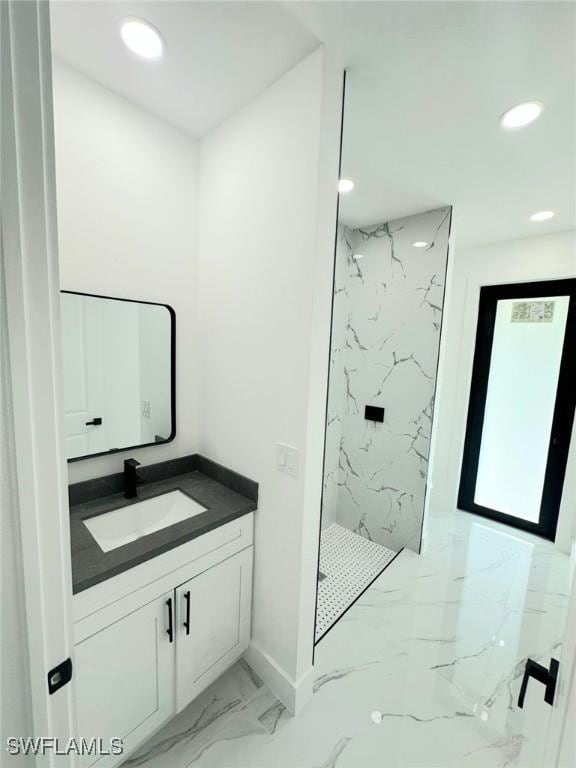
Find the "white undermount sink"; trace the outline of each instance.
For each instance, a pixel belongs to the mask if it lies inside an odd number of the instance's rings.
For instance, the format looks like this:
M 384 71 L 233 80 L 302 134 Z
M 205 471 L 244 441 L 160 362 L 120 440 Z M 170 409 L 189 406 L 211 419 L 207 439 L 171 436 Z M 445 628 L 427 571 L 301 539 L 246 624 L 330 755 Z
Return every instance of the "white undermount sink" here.
M 84 520 L 84 523 L 102 550 L 106 552 L 134 541 L 149 534 L 184 520 L 205 512 L 205 508 L 180 491 L 177 490 L 148 499 Z

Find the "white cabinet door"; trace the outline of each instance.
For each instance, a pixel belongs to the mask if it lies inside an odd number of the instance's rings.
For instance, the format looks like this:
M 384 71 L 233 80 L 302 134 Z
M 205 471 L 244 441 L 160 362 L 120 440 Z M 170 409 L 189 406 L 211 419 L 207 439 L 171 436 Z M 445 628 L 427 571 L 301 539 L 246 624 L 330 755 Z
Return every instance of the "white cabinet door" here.
M 236 660 L 248 646 L 250 633 L 253 547 L 249 547 L 206 571 L 179 587 L 176 592 L 178 624 L 176 642 L 176 701 L 178 712 L 182 709 Z
M 101 737 L 105 746 L 112 737 L 123 738 L 125 756 L 174 714 L 175 699 L 174 690 L 175 637 L 171 640 L 167 631 L 174 618 L 173 591 L 89 635 L 77 644 L 75 650 L 75 671 L 77 695 L 79 735 L 84 738 Z M 125 757 L 103 756 L 91 756 L 85 760 L 87 766 L 97 764 L 99 768 L 109 768 L 120 763 Z

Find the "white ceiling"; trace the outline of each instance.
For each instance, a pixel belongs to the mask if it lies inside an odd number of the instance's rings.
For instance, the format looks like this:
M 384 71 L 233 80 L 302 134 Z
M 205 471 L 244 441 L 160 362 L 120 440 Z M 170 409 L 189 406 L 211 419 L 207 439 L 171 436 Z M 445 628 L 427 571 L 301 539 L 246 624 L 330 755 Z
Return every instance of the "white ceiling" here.
M 183 1 L 89 2 L 55 0 L 51 8 L 54 55 L 198 138 L 250 100 L 323 41 L 348 69 L 342 173 L 355 179 L 356 189 L 341 201 L 342 218 L 351 225 L 367 225 L 453 203 L 458 243 L 468 245 L 575 228 L 576 106 L 574 79 L 576 72 L 576 5 L 572 2 L 359 2 L 201 2 Z M 119 20 L 130 15 L 143 16 L 159 28 L 167 43 L 166 57 L 160 62 L 139 61 L 124 48 L 119 36 Z M 518 101 L 542 100 L 546 107 L 538 122 L 518 132 L 503 132 L 497 118 Z M 534 224 L 527 219 L 533 211 L 552 208 L 558 214 L 549 222 Z
M 51 5 L 52 45 L 55 56 L 104 85 L 197 137 L 202 136 L 259 93 L 319 45 L 317 39 L 279 3 L 257 2 L 193 2 L 165 0 L 124 2 L 120 0 L 94 2 L 77 0 L 54 0 Z M 121 19 L 130 16 L 143 17 L 159 29 L 166 43 L 166 54 L 160 62 L 138 59 L 124 47 L 119 32 Z
M 355 179 L 356 189 L 341 199 L 342 220 L 353 225 L 367 225 L 449 204 L 454 204 L 457 242 L 464 246 L 568 229 L 575 227 L 576 117 L 576 5 L 571 2 L 367 2 L 327 3 L 296 3 L 289 7 L 316 36 L 341 55 L 348 69 L 342 175 Z M 545 103 L 544 113 L 534 124 L 516 132 L 504 132 L 499 125 L 499 115 L 518 102 L 536 99 Z M 551 221 L 537 224 L 528 221 L 530 213 L 549 208 L 558 214 Z

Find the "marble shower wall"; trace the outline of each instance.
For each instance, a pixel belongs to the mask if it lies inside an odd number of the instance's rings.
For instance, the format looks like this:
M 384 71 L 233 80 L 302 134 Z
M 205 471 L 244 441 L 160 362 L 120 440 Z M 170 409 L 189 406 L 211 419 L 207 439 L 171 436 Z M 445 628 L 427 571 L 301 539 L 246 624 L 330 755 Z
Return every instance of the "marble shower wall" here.
M 322 529 L 337 521 L 337 512 L 339 492 L 342 430 L 345 415 L 346 397 L 346 381 L 343 356 L 345 343 L 347 318 L 346 286 L 349 272 L 352 265 L 351 260 L 352 247 L 350 239 L 353 230 L 338 226 L 335 263 L 334 296 L 332 323 L 332 334 L 330 358 L 330 369 L 327 422 L 325 440 L 324 487 L 322 506 Z
M 395 551 L 403 547 L 419 551 L 422 527 L 448 249 L 451 209 L 445 208 L 357 230 L 339 226 L 336 255 L 335 284 L 322 520 L 324 526 L 335 522 Z M 364 405 L 382 406 L 385 410 L 384 424 L 364 420 Z M 426 241 L 426 248 L 415 248 L 413 242 Z

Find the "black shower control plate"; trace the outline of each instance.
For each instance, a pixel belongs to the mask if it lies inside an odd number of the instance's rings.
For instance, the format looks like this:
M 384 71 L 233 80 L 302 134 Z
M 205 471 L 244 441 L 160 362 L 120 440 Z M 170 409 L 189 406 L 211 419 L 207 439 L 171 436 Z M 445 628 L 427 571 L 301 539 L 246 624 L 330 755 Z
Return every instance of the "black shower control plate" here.
M 365 414 L 364 416 L 366 420 L 382 423 L 384 420 L 384 408 L 376 406 L 366 405 L 365 408 Z

